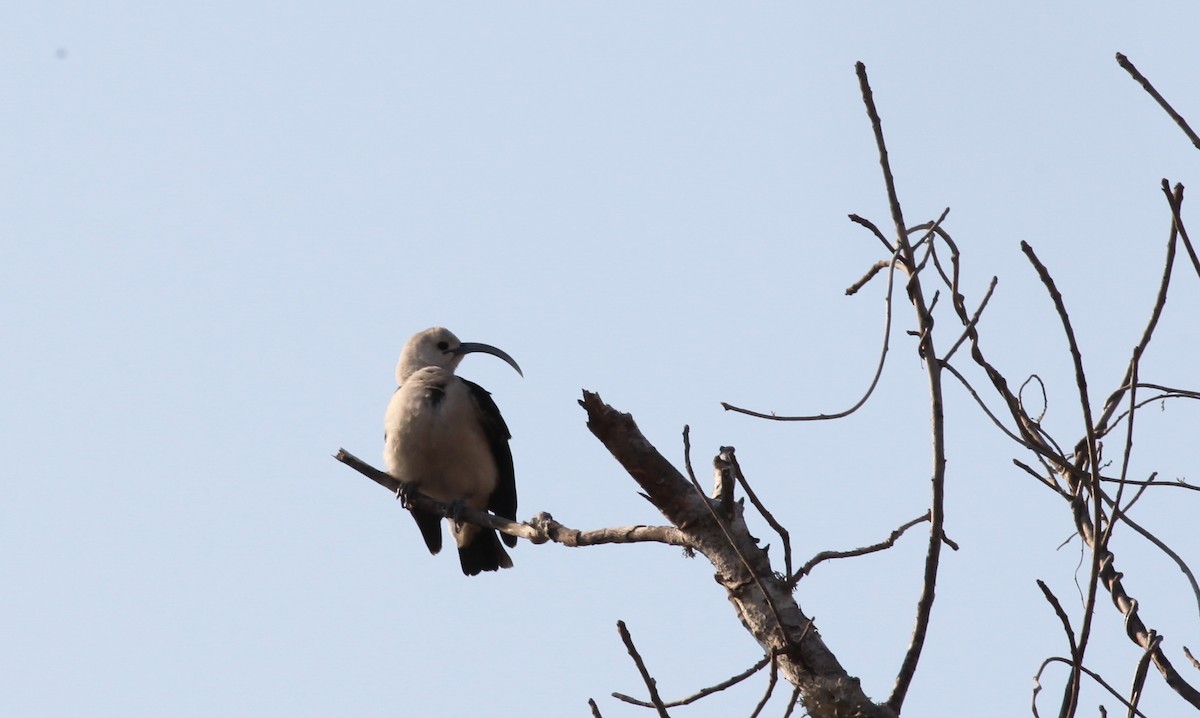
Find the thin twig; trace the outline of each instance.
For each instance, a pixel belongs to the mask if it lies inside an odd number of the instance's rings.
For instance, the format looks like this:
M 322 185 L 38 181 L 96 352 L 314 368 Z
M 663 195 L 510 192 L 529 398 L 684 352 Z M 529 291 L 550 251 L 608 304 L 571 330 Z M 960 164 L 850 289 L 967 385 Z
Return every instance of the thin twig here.
M 800 695 L 800 690 L 797 686 L 793 691 L 790 701 L 782 718 L 790 718 L 796 705 L 797 705 Z
M 888 549 L 893 546 L 900 536 L 910 528 L 920 523 L 929 521 L 929 511 L 925 514 L 907 522 L 896 529 L 883 541 L 869 546 L 843 551 L 823 551 L 817 554 L 799 569 L 794 575 L 790 575 L 789 582 L 793 587 L 804 577 L 810 574 L 815 566 L 828 560 L 861 556 Z
M 859 291 L 877 275 L 880 271 L 893 265 L 893 262 L 885 260 L 879 260 L 868 269 L 868 271 L 845 290 L 846 296 L 851 296 L 855 294 Z
M 1196 147 L 1200 150 L 1200 137 L 1190 127 L 1184 119 L 1165 99 L 1153 86 L 1148 79 L 1143 76 L 1124 54 L 1117 52 L 1116 57 L 1118 64 L 1130 74 L 1156 101 L 1182 130 Z
M 668 708 L 691 704 L 714 693 L 722 691 L 750 677 L 766 666 L 772 659 L 770 654 L 764 656 L 757 663 L 741 673 L 717 684 L 702 689 L 693 695 L 675 701 L 665 702 L 664 706 Z M 622 694 L 612 694 L 624 702 L 648 708 L 655 706 L 651 703 Z
M 1150 542 L 1172 560 L 1186 577 L 1193 592 L 1198 611 L 1200 611 L 1200 583 L 1184 559 L 1164 542 L 1139 524 L 1122 513 L 1122 520 L 1137 533 Z
M 889 253 L 895 253 L 896 250 L 873 222 L 856 214 L 847 215 L 850 220 L 866 228 L 872 232 L 887 249 Z
M 1032 709 L 1035 716 L 1037 716 L 1036 702 L 1037 694 L 1041 691 L 1040 679 L 1047 666 L 1052 663 L 1061 663 L 1071 666 L 1071 661 L 1065 658 L 1054 656 L 1044 660 L 1034 677 L 1033 704 Z M 1098 674 L 1084 666 L 1081 671 L 1090 677 L 1098 684 L 1124 705 L 1128 707 L 1130 705 L 1122 695 Z M 1141 711 L 1136 711 L 1135 715 L 1147 718 Z
M 948 362 L 953 355 L 962 343 L 970 337 L 990 299 L 998 282 L 998 278 L 993 276 L 984 297 L 977 310 L 968 323 L 959 338 L 951 347 L 942 359 L 943 363 Z
M 757 718 L 772 695 L 778 679 L 778 670 L 777 665 L 772 661 L 768 684 L 762 698 L 756 706 L 750 717 L 751 718 Z
M 1136 667 L 1130 695 L 1127 718 L 1132 718 L 1137 712 L 1137 706 L 1142 696 L 1148 668 L 1154 653 L 1159 648 L 1162 638 L 1153 631 L 1150 631 L 1150 641 Z
M 1122 509 L 1121 502 L 1126 486 L 1133 444 L 1134 422 L 1137 400 L 1137 383 L 1140 360 L 1140 354 L 1135 350 L 1130 366 L 1129 416 L 1126 425 L 1126 439 L 1124 447 L 1116 495 L 1112 500 L 1113 514 L 1104 530 L 1100 544 L 1107 545 L 1115 528 L 1124 512 L 1129 510 L 1142 494 L 1146 487 L 1142 486 L 1126 506 Z
M 1143 480 L 1125 479 L 1123 483 L 1134 486 L 1159 487 L 1166 488 L 1171 487 L 1180 488 L 1193 491 L 1200 491 L 1200 487 L 1186 482 L 1182 480 L 1177 480 L 1169 482 L 1165 482 L 1153 480 Z M 1101 481 L 1113 483 L 1123 481 L 1115 478 L 1101 476 Z
M 1179 235 L 1179 224 L 1175 219 L 1175 208 L 1181 206 L 1184 188 L 1181 184 L 1177 184 L 1169 200 L 1172 210 L 1172 220 L 1169 232 L 1163 271 L 1156 297 L 1146 326 L 1138 343 L 1134 349 L 1132 358 L 1119 388 L 1110 395 L 1106 401 L 1099 420 L 1096 431 L 1098 437 L 1106 434 L 1108 424 L 1121 401 L 1124 392 L 1131 388 L 1134 360 L 1142 356 L 1150 342 L 1166 303 L 1176 253 L 1177 239 Z
M 721 447 L 720 457 L 731 463 L 736 479 L 751 502 L 767 522 L 780 536 L 784 549 L 785 575 L 791 575 L 792 565 L 792 557 L 789 533 L 774 517 L 754 492 L 744 475 L 736 456 L 734 447 Z
M 1188 647 L 1184 646 L 1183 651 L 1188 660 L 1189 660 L 1195 669 L 1200 670 L 1200 662 L 1193 655 Z
M 883 370 L 889 349 L 892 318 L 892 303 L 895 274 L 898 254 L 894 254 L 889 263 L 888 282 L 885 298 L 885 323 L 880 354 L 873 377 L 866 391 L 854 405 L 847 409 L 836 413 L 798 416 L 783 416 L 753 411 L 722 402 L 721 406 L 726 410 L 768 420 L 789 422 L 794 421 L 820 421 L 838 419 L 852 414 L 864 405 L 876 389 Z
M 625 623 L 619 620 L 617 623 L 618 631 L 648 690 L 652 704 L 656 709 L 661 718 L 669 718 L 669 715 L 658 693 L 655 680 L 650 675 L 642 659 L 635 646 Z
M 1195 270 L 1200 276 L 1200 260 L 1194 247 L 1191 242 L 1181 218 L 1181 205 L 1183 188 L 1182 184 L 1176 184 L 1174 194 L 1170 191 L 1168 179 L 1162 179 L 1162 189 L 1171 208 L 1174 226 L 1178 229 L 1179 234 Z
M 1072 679 L 1067 686 L 1060 711 L 1060 718 L 1074 714 L 1078 690 L 1074 680 L 1082 668 L 1082 656 L 1074 632 L 1067 615 L 1061 604 L 1045 582 L 1038 578 L 1037 584 L 1054 610 L 1061 623 L 1069 645 L 1072 669 Z
M 922 652 L 934 602 L 944 524 L 945 441 L 941 378 L 941 365 L 934 349 L 932 332 L 933 318 L 925 299 L 912 246 L 908 241 L 907 232 L 890 165 L 880 117 L 876 108 L 865 65 L 859 62 L 855 65 L 861 92 L 874 135 L 896 235 L 896 247 L 909 271 L 907 292 L 916 312 L 919 334 L 918 354 L 924 359 L 930 390 L 933 461 L 931 476 L 930 536 L 928 541 L 921 594 L 917 604 L 915 624 L 909 646 L 897 674 L 893 689 L 886 703 L 887 707 L 899 715 Z
M 1093 509 L 1092 524 L 1098 530 L 1102 525 L 1102 507 L 1099 474 L 1098 450 L 1085 373 L 1082 364 L 1082 358 L 1062 296 L 1048 270 L 1028 243 L 1022 240 L 1021 249 L 1033 265 L 1051 297 L 1063 325 L 1073 363 L 1086 434 L 1083 449 L 1085 456 L 1080 457 L 1078 448 L 1076 466 L 1085 460 L 1089 470 Z M 1092 557 L 1083 622 L 1079 635 L 1079 662 L 1081 663 L 1089 638 L 1099 582 L 1102 543 L 1095 540 L 1092 544 Z M 1071 709 L 1064 715 L 1073 715 L 1081 685 L 1079 671 L 1075 670 L 1071 687 Z
M 740 562 L 752 579 L 764 598 L 770 610 L 780 634 L 783 644 L 790 649 L 794 645 L 788 634 L 786 626 L 771 594 L 767 590 L 760 577 L 753 569 L 750 562 L 743 553 L 731 534 L 726 520 L 715 509 L 712 502 L 704 493 L 692 469 L 690 459 L 690 432 L 689 427 L 685 425 L 683 435 L 685 454 L 685 463 L 688 473 L 688 478 L 710 516 L 721 530 L 726 541 L 730 548 L 734 550 Z
M 596 703 L 593 699 L 589 698 L 588 703 L 590 707 L 593 718 L 603 718 Z

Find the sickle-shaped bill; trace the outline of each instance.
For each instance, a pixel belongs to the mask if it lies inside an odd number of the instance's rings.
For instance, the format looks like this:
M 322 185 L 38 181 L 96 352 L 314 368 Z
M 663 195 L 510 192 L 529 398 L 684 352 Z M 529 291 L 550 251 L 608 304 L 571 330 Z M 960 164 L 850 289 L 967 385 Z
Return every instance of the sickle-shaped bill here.
M 462 342 L 458 348 L 450 351 L 455 355 L 461 356 L 470 353 L 486 353 L 500 358 L 511 366 L 523 377 L 523 373 L 516 361 L 505 352 L 493 346 L 487 344 L 470 342 Z

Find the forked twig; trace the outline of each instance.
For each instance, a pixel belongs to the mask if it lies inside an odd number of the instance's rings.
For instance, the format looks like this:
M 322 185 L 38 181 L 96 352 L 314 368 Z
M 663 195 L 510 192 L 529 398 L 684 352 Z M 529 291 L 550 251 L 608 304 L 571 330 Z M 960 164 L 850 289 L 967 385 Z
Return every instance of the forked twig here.
M 1178 229 L 1179 236 L 1183 243 L 1196 272 L 1200 276 L 1200 260 L 1194 247 L 1191 242 L 1181 218 L 1181 207 L 1183 186 L 1177 183 L 1173 194 L 1170 189 L 1168 180 L 1162 179 L 1162 190 L 1166 196 L 1172 212 L 1173 226 Z
M 675 701 L 665 702 L 664 706 L 668 708 L 691 704 L 714 693 L 722 691 L 737 684 L 755 674 L 767 665 L 773 658 L 769 655 L 765 655 L 757 663 L 741 673 L 717 684 L 704 688 L 692 695 Z M 648 708 L 654 707 L 652 703 L 621 694 L 614 693 L 613 695 L 624 702 Z
M 1035 718 L 1039 716 L 1036 703 L 1037 696 L 1041 689 L 1040 679 L 1046 668 L 1052 663 L 1061 663 L 1071 666 L 1071 661 L 1065 658 L 1054 656 L 1044 660 L 1034 678 L 1034 688 L 1032 694 L 1032 712 Z M 1114 688 L 1105 681 L 1100 675 L 1083 666 L 1080 671 L 1091 678 L 1125 706 L 1130 707 L 1129 702 Z M 1145 714 L 1135 709 L 1134 715 L 1146 718 Z
M 635 646 L 625 623 L 619 620 L 617 623 L 618 631 L 648 690 L 652 706 L 656 708 L 660 718 L 670 718 L 668 713 L 658 693 L 655 679 L 651 677 L 642 659 Z

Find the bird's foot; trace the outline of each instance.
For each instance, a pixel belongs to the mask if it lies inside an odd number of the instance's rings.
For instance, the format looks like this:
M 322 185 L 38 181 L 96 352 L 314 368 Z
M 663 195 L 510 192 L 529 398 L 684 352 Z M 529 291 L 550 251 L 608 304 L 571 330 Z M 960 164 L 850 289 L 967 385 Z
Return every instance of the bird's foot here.
M 416 492 L 417 488 L 415 483 L 407 483 L 401 482 L 396 491 L 396 498 L 400 501 L 403 508 L 408 509 L 412 509 L 412 504 L 411 500 L 412 494 Z
M 462 513 L 465 507 L 465 502 L 461 499 L 457 499 L 449 503 L 448 516 L 454 523 L 454 527 L 456 531 L 461 529 L 463 524 L 462 517 Z

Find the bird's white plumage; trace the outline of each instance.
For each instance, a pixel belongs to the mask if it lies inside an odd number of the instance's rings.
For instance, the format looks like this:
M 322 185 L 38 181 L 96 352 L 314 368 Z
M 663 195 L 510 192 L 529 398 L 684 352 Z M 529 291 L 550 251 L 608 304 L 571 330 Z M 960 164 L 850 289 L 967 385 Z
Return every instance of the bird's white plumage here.
M 454 351 L 463 344 L 453 333 L 443 327 L 435 327 L 423 331 L 410 338 L 403 347 L 396 367 L 396 380 L 398 385 L 403 386 L 407 378 L 414 372 L 426 367 L 441 367 L 453 373 L 462 359 L 462 355 Z
M 471 398 L 464 382 L 444 368 L 427 366 L 410 374 L 392 397 L 385 419 L 385 462 L 388 472 L 404 483 L 411 483 L 423 493 L 444 502 L 459 500 L 473 509 L 486 510 L 489 499 L 497 484 L 497 466 L 481 424 L 477 406 Z M 476 527 L 465 524 L 454 534 L 459 547 L 472 537 Z

